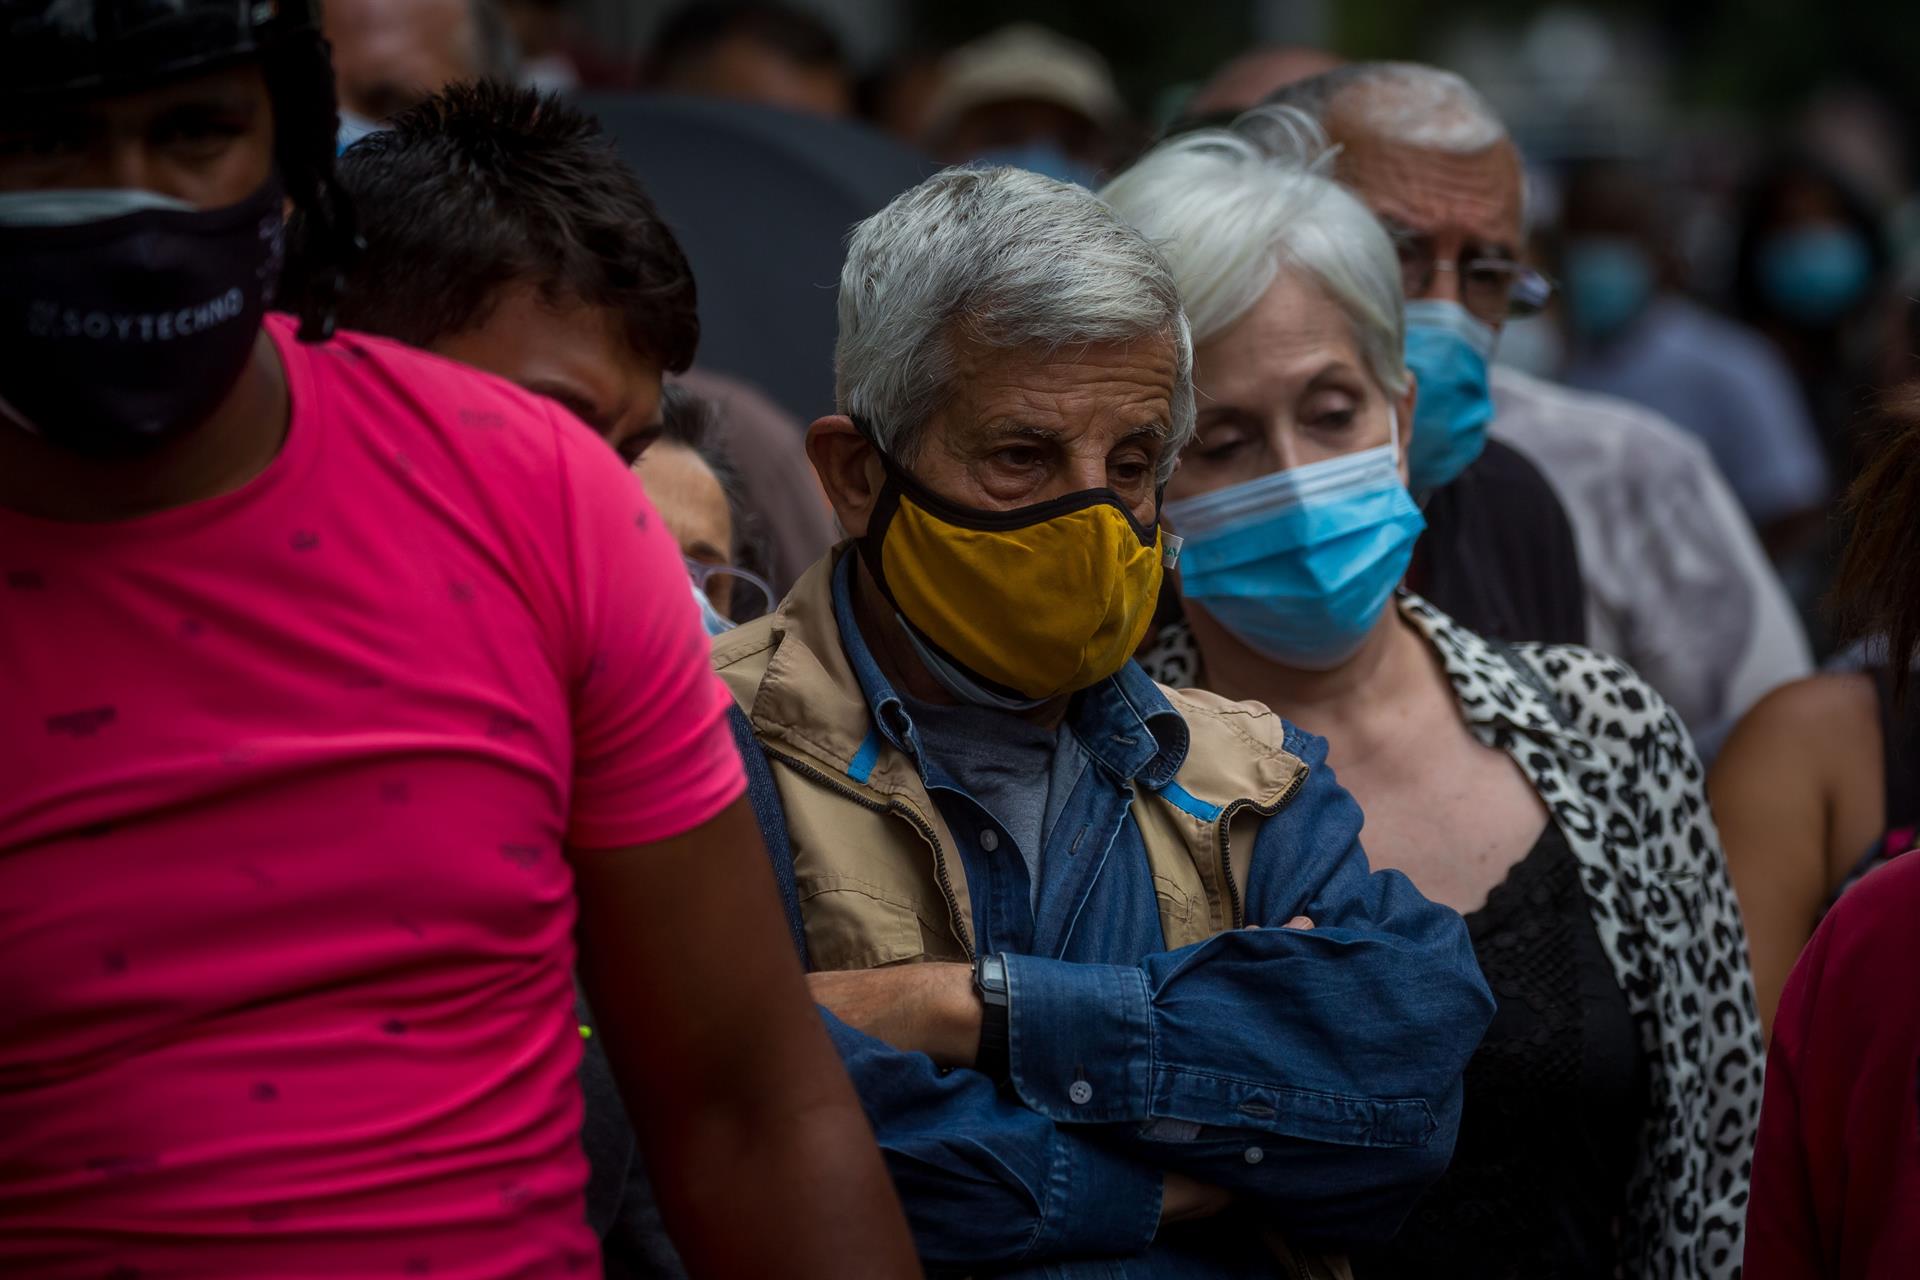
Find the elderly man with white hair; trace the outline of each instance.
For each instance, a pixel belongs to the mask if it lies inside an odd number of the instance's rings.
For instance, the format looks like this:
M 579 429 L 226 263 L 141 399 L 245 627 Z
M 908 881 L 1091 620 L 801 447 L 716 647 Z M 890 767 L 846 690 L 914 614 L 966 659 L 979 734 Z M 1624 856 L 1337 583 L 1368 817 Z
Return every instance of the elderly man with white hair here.
M 829 1025 L 862 1097 L 929 1267 L 979 1275 L 1213 1277 L 1338 1274 L 1298 1249 L 1334 1249 L 1390 1236 L 1421 1192 L 1448 1164 L 1459 1119 L 1462 1071 L 1492 1012 L 1463 924 L 1393 871 L 1371 872 L 1357 840 L 1362 813 L 1326 767 L 1326 744 L 1260 706 L 1156 686 L 1132 661 L 1178 543 L 1159 527 L 1161 490 L 1195 422 L 1191 340 L 1163 258 L 1090 192 L 1011 168 L 939 173 L 855 229 L 841 283 L 837 413 L 813 424 L 808 452 L 850 540 L 809 571 L 777 611 L 716 641 L 714 665 L 734 695 L 752 792 Z
M 1490 362 L 1505 318 L 1535 285 L 1520 264 L 1524 235 L 1523 173 L 1519 153 L 1490 105 L 1459 76 L 1409 63 L 1359 63 L 1331 70 L 1282 89 L 1268 100 L 1313 116 L 1339 148 L 1335 175 L 1373 209 L 1397 241 L 1408 308 L 1408 358 L 1420 385 L 1414 463 L 1418 473 L 1422 448 L 1469 459 L 1490 433 L 1525 454 L 1549 477 L 1574 526 L 1587 601 L 1588 643 L 1627 661 L 1672 704 L 1709 757 L 1739 716 L 1769 690 L 1807 673 L 1811 655 L 1793 610 L 1737 500 L 1703 446 L 1662 416 L 1622 400 L 1571 390 Z

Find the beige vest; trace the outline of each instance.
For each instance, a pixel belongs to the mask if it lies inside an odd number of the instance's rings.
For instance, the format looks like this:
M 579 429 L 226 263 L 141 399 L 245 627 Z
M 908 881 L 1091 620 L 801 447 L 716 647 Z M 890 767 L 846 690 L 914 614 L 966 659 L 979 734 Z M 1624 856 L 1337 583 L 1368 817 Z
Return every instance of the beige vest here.
M 817 969 L 852 969 L 923 960 L 967 960 L 973 956 L 971 909 L 958 849 L 910 758 L 874 731 L 868 705 L 841 647 L 831 603 L 831 556 L 809 570 L 777 612 L 717 639 L 713 661 L 771 759 L 792 845 L 795 877 L 811 956 Z M 1132 805 L 1153 877 L 1166 948 L 1175 950 L 1242 923 L 1246 864 L 1259 823 L 1285 803 L 1305 778 L 1306 765 L 1283 749 L 1283 722 L 1261 705 L 1231 703 L 1202 691 L 1167 691 L 1189 729 L 1190 749 L 1175 782 L 1194 802 L 1178 806 L 1163 794 L 1141 789 Z
M 836 551 L 809 569 L 775 613 L 715 639 L 713 662 L 771 760 L 791 843 L 795 878 L 811 961 L 818 970 L 858 969 L 908 962 L 971 960 L 974 944 L 970 901 L 958 849 L 912 762 L 875 731 L 868 704 L 841 646 L 830 594 Z M 1166 948 L 1174 950 L 1245 923 L 1242 901 L 1257 826 L 1286 803 L 1306 778 L 1307 766 L 1283 748 L 1284 722 L 1261 704 L 1228 702 L 1204 691 L 1162 689 L 1189 729 L 1190 748 L 1174 783 L 1196 802 L 1185 807 L 1143 787 L 1132 804 L 1152 873 Z M 1297 1253 L 1269 1232 L 1279 1275 L 1291 1280 L 1351 1280 L 1345 1259 Z

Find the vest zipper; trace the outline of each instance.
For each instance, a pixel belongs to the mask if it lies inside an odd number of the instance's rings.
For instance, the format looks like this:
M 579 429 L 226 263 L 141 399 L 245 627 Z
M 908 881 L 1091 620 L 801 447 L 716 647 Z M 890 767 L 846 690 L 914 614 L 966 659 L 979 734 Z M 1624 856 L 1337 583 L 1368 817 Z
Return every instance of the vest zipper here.
M 1231 821 L 1240 812 L 1249 808 L 1267 818 L 1274 816 L 1296 796 L 1306 780 L 1308 770 L 1304 765 L 1270 806 L 1259 806 L 1248 800 L 1238 800 L 1229 804 L 1218 820 L 1222 870 L 1230 908 L 1230 927 L 1238 929 L 1244 925 L 1244 909 L 1240 893 L 1233 877 L 1230 832 Z
M 947 903 L 956 940 L 961 943 L 970 964 L 976 959 L 938 837 L 930 825 L 899 802 L 878 802 L 842 784 L 819 769 L 770 750 L 768 756 L 811 781 L 873 812 L 895 814 L 904 818 L 917 829 L 927 842 L 934 857 L 937 879 Z

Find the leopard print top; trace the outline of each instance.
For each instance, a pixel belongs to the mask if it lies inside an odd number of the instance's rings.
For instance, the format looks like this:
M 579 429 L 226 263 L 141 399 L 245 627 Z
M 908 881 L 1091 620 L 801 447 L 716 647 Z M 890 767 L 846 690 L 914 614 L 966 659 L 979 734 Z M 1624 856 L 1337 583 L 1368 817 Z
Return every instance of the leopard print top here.
M 1620 661 L 1582 647 L 1527 644 L 1499 646 L 1462 627 L 1417 596 L 1402 592 L 1398 607 L 1441 657 L 1464 719 L 1481 742 L 1512 755 L 1551 810 L 1579 861 L 1595 927 L 1639 1030 L 1651 1069 L 1649 1118 L 1627 1194 L 1628 1213 L 1619 1244 L 1621 1274 L 1641 1280 L 1732 1280 L 1740 1275 L 1751 1153 L 1759 1114 L 1764 1054 L 1743 926 L 1704 791 L 1704 771 L 1686 731 L 1661 697 Z M 1198 652 L 1184 621 L 1166 628 L 1140 661 L 1157 680 L 1180 687 L 1204 682 Z

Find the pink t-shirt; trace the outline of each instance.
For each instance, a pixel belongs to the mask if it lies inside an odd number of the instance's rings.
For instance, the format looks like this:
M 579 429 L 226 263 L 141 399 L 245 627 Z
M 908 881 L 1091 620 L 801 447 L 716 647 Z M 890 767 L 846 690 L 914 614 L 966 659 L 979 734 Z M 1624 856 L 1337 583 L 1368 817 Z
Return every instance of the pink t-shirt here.
M 585 1221 L 572 966 L 573 882 L 562 846 L 600 851 L 667 838 L 705 822 L 740 794 L 744 780 L 679 554 L 636 483 L 605 444 L 552 405 L 490 377 L 384 341 L 346 335 L 320 348 L 298 346 L 286 317 L 267 321 L 288 374 L 293 416 L 284 449 L 263 473 L 234 494 L 107 526 L 43 522 L 0 511 L 0 1276 L 515 1277 L 592 1271 L 598 1250 Z

